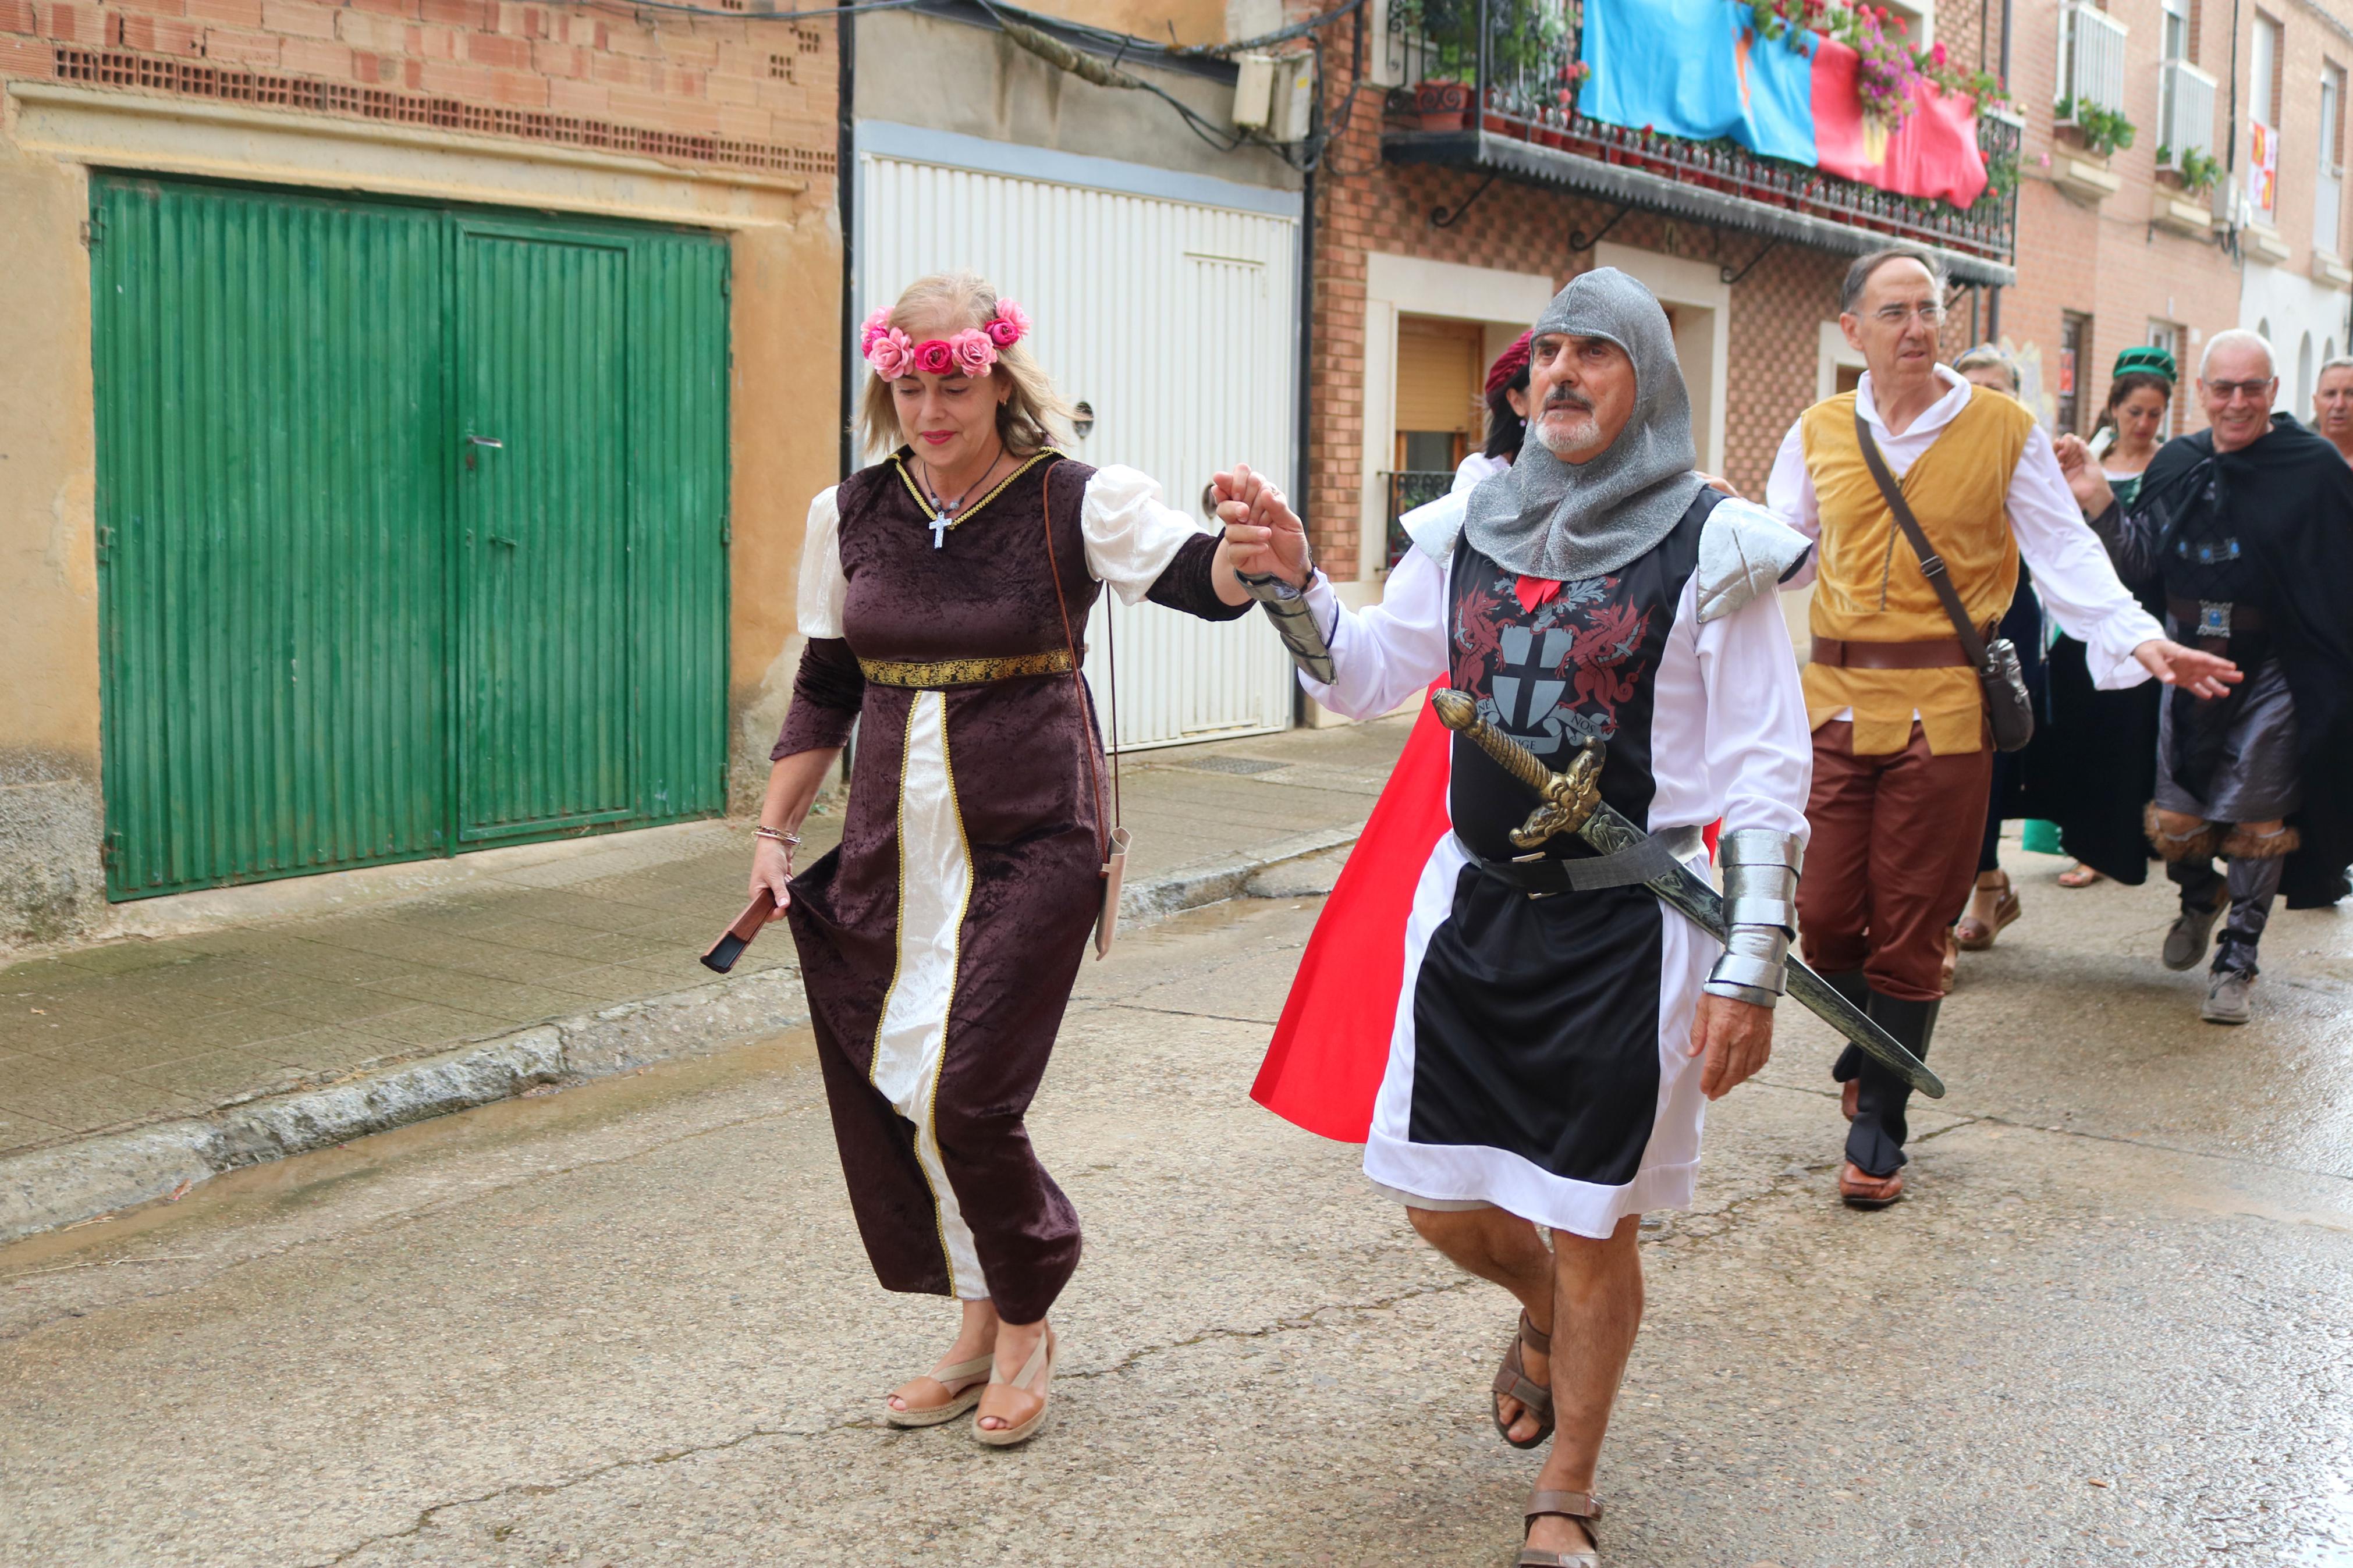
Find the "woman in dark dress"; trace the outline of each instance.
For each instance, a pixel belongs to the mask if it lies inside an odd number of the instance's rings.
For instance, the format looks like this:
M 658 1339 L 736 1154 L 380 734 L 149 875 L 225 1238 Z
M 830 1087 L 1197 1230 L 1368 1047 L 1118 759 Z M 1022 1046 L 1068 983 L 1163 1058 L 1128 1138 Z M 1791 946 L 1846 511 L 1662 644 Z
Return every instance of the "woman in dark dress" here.
M 1050 424 L 1069 412 L 1022 343 L 1029 319 L 976 276 L 926 277 L 866 323 L 868 446 L 897 449 L 812 502 L 797 605 L 805 647 L 760 821 L 751 885 L 774 893 L 798 948 L 839 1149 L 863 1242 L 886 1289 L 955 1296 L 963 1324 L 938 1365 L 892 1393 L 882 1415 L 894 1426 L 938 1426 L 979 1405 L 975 1435 L 997 1447 L 1023 1441 L 1041 1427 L 1056 1347 L 1045 1316 L 1081 1256 L 1077 1216 L 1032 1150 L 1024 1125 L 1103 900 L 1110 828 L 1099 731 L 1072 651 L 1103 585 L 1216 620 L 1241 616 L 1250 603 L 1220 538 L 1160 501 L 1157 485 L 1133 468 L 1090 468 L 1051 449 Z M 789 858 L 797 829 L 857 723 L 860 731 L 840 846 L 796 877 Z
M 2101 692 L 2092 687 L 2083 644 L 2063 637 L 2050 649 L 2052 735 L 2030 748 L 2031 790 L 2053 815 L 2066 817 L 2061 846 L 2077 863 L 2057 879 L 2062 887 L 2078 888 L 2101 879 L 2101 864 L 2144 870 L 2148 848 L 2137 814 L 2100 810 L 2100 803 L 2121 799 L 2136 804 L 2154 795 L 2155 742 L 2161 695 L 2158 686 Z M 2102 421 L 2085 452 L 2103 472 L 2116 500 L 2128 510 L 2133 507 L 2142 478 L 2166 439 L 2164 426 L 2179 374 L 2173 354 L 2160 347 L 2137 346 L 2124 350 L 2115 363 Z M 2161 616 L 2162 596 L 2150 592 L 2143 599 Z M 2114 432 L 2111 442 L 2101 442 L 2101 429 Z

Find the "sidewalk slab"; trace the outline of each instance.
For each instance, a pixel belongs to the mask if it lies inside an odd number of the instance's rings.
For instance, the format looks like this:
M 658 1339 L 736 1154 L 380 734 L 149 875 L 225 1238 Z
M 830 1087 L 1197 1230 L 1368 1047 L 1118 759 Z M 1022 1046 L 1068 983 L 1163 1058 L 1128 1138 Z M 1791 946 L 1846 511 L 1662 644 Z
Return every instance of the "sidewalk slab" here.
M 586 1079 L 788 1028 L 806 1017 L 791 942 L 779 932 L 751 947 L 725 978 L 702 968 L 697 958 L 743 905 L 748 825 L 710 822 L 574 845 L 543 858 L 505 857 L 460 878 L 432 876 L 406 898 L 375 887 L 364 901 L 323 911 L 278 885 L 255 892 L 243 923 L 236 890 L 205 895 L 207 930 L 111 942 L 0 967 L 0 1242 L 168 1194 L 213 1174 L 528 1090 Z M 1136 836 L 1121 908 L 1132 924 L 1241 895 L 1271 867 L 1345 857 L 1403 744 L 1409 724 L 1392 720 L 1346 729 L 1305 730 L 1137 754 L 1122 761 L 1124 817 Z M 839 837 L 839 816 L 812 816 L 802 854 L 814 858 Z

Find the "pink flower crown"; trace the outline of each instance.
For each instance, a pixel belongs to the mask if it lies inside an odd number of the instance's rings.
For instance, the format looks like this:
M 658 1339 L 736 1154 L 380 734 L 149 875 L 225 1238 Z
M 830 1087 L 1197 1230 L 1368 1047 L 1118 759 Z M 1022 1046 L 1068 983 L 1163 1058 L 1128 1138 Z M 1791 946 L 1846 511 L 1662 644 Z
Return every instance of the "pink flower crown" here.
M 984 375 L 997 360 L 1000 350 L 1009 348 L 1027 335 L 1032 323 L 1021 308 L 1010 300 L 999 300 L 994 317 L 982 327 L 966 328 L 945 339 L 934 339 L 916 345 L 903 331 L 891 324 L 891 307 L 879 308 L 863 323 L 860 351 L 874 374 L 888 383 L 919 371 L 937 374 Z

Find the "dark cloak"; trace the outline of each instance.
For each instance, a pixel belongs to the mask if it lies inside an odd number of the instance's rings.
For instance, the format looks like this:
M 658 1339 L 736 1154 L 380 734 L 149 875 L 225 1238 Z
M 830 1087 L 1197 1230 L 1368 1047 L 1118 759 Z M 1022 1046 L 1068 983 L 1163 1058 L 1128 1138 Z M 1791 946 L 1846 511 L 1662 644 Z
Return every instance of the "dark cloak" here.
M 2216 454 L 2210 431 L 2178 437 L 2162 447 L 2146 471 L 2132 514 L 2137 524 L 2165 530 L 2174 520 L 2211 506 L 2246 548 L 2266 584 L 2274 645 L 2294 699 L 2304 805 L 2289 821 L 2301 832 L 2302 847 L 2284 867 L 2282 889 L 2289 908 L 2327 907 L 2347 893 L 2345 869 L 2353 860 L 2353 470 L 2332 445 L 2287 416 L 2275 416 L 2271 431 L 2239 451 Z M 2154 778 L 2154 700 L 2147 701 L 2147 743 L 2137 745 L 2133 767 L 2120 766 L 2124 725 L 2090 718 L 2079 745 L 2111 748 L 2120 761 L 2086 769 L 2087 776 L 2057 781 L 2047 795 L 2066 851 L 2120 881 L 2135 885 L 2146 878 L 2146 844 L 2138 826 Z M 2126 572 L 2126 584 L 2147 602 L 2161 592 L 2157 580 Z M 2054 737 L 2075 717 L 2054 687 Z M 2065 758 L 2037 758 L 2042 777 L 2062 770 Z

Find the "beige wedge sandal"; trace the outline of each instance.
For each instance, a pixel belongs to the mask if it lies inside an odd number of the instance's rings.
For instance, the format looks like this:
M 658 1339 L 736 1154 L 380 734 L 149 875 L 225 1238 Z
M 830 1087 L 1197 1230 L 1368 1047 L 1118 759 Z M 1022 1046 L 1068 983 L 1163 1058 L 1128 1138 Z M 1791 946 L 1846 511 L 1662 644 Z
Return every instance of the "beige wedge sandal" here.
M 983 1428 L 976 1415 L 972 1428 L 979 1441 L 992 1447 L 1011 1447 L 1026 1441 L 1042 1430 L 1049 1410 L 1049 1387 L 1058 1348 L 1056 1335 L 1048 1328 L 1017 1375 L 1008 1382 L 993 1368 L 988 1380 L 992 1388 L 1001 1385 L 1037 1398 L 1039 1407 L 1024 1421 L 998 1429 Z M 1004 1419 L 1003 1413 L 983 1409 L 982 1415 L 996 1415 Z
M 977 1405 L 993 1367 L 993 1356 L 985 1354 L 973 1360 L 939 1367 L 893 1393 L 910 1400 L 909 1409 L 898 1410 L 885 1404 L 886 1424 L 898 1428 L 922 1428 L 944 1424 L 963 1415 Z M 915 1406 L 910 1391 L 925 1380 L 938 1384 L 948 1394 L 944 1403 Z

